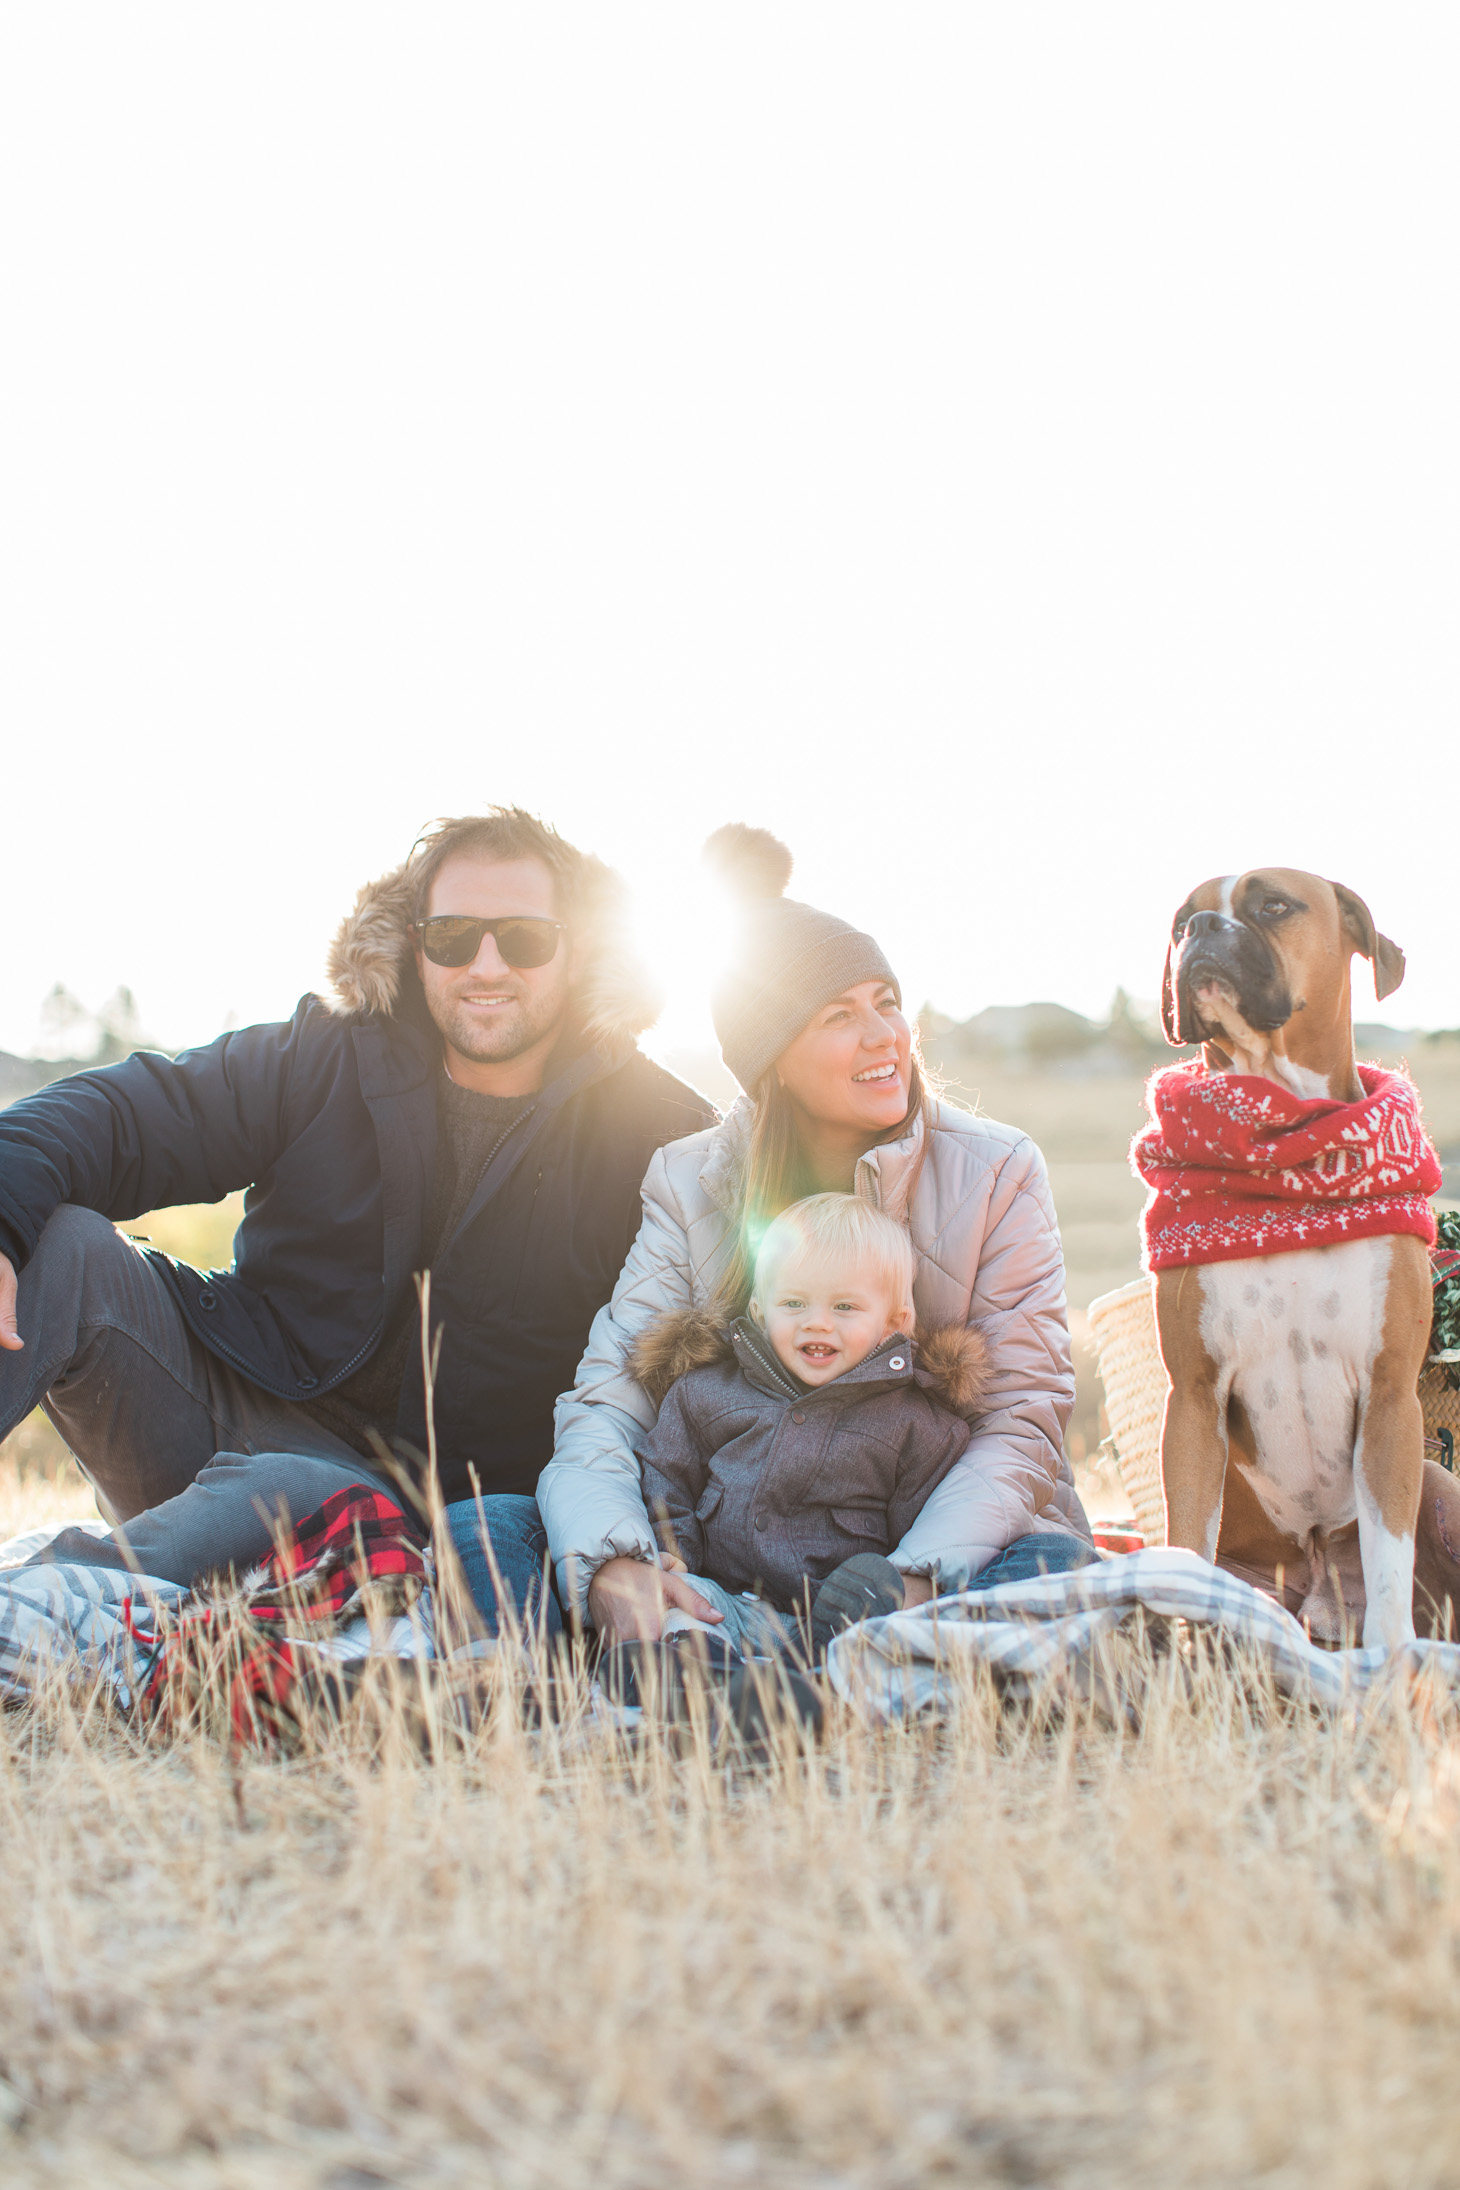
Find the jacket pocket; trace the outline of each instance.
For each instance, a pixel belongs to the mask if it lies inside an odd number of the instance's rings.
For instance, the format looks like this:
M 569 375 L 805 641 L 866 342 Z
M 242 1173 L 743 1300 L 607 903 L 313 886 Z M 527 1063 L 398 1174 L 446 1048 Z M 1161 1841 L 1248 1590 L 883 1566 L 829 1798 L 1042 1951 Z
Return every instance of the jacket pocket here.
M 884 1544 L 888 1535 L 886 1513 L 881 1509 L 843 1507 L 831 1509 L 831 1518 L 841 1530 L 868 1543 Z

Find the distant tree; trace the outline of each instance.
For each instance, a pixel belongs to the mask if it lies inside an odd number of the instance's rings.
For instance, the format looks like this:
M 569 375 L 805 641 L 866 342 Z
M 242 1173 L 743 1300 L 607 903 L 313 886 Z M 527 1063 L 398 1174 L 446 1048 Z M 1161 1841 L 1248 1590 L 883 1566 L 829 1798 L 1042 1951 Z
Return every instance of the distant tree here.
M 100 1039 L 92 1061 L 99 1064 L 115 1062 L 150 1044 L 142 1024 L 133 992 L 123 984 L 95 1015 L 100 1029 Z

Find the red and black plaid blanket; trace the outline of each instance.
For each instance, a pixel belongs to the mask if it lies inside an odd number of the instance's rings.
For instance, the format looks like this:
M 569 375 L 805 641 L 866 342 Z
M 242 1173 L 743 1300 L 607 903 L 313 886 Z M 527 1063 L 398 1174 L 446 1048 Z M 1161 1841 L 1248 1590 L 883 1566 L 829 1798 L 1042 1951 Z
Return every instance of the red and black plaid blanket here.
M 152 1651 L 144 1678 L 138 1683 L 136 1711 L 152 1724 L 173 1729 L 181 1723 L 224 1715 L 235 1742 L 275 1741 L 296 1725 L 301 1677 L 312 1691 L 321 1686 L 320 1661 L 311 1644 L 366 1610 L 387 1617 L 408 1609 L 427 1584 L 423 1537 L 399 1504 L 362 1485 L 348 1485 L 299 1523 L 261 1566 L 246 1578 L 241 1599 L 191 1605 L 178 1620 L 148 1635 L 133 1626 L 134 1639 Z

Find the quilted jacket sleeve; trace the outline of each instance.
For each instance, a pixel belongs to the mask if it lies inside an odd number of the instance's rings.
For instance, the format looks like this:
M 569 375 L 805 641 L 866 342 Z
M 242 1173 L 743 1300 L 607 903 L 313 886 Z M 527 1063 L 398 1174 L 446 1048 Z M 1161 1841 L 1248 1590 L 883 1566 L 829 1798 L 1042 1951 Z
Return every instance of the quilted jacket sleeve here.
M 592 1575 L 615 1555 L 655 1561 L 658 1549 L 642 1493 L 636 1447 L 655 1422 L 655 1407 L 626 1367 L 633 1338 L 655 1315 L 692 1304 L 692 1282 L 686 1229 L 662 1150 L 653 1157 L 643 1184 L 643 1223 L 610 1300 L 596 1316 L 573 1388 L 556 1403 L 554 1455 L 539 1480 L 537 1497 L 557 1573 L 561 1602 L 583 1612 Z
M 1052 1525 L 1087 1533 L 1077 1496 L 1063 1476 L 1063 1434 L 1075 1398 L 1058 1227 L 1043 1159 L 1032 1142 L 1021 1138 L 1001 1163 L 989 1200 L 969 1313 L 989 1344 L 990 1387 L 986 1407 L 964 1452 L 933 1493 L 891 1556 L 900 1570 L 933 1576 L 942 1593 L 961 1589 L 1000 1551 L 1018 1536 Z

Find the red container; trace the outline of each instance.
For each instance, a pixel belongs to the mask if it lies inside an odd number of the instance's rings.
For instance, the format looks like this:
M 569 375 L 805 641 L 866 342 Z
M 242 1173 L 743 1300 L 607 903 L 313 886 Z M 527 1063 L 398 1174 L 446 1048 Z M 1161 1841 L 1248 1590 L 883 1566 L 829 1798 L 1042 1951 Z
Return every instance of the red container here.
M 1111 1556 L 1139 1551 L 1146 1548 L 1140 1531 L 1130 1523 L 1096 1520 L 1091 1524 L 1095 1547 Z

